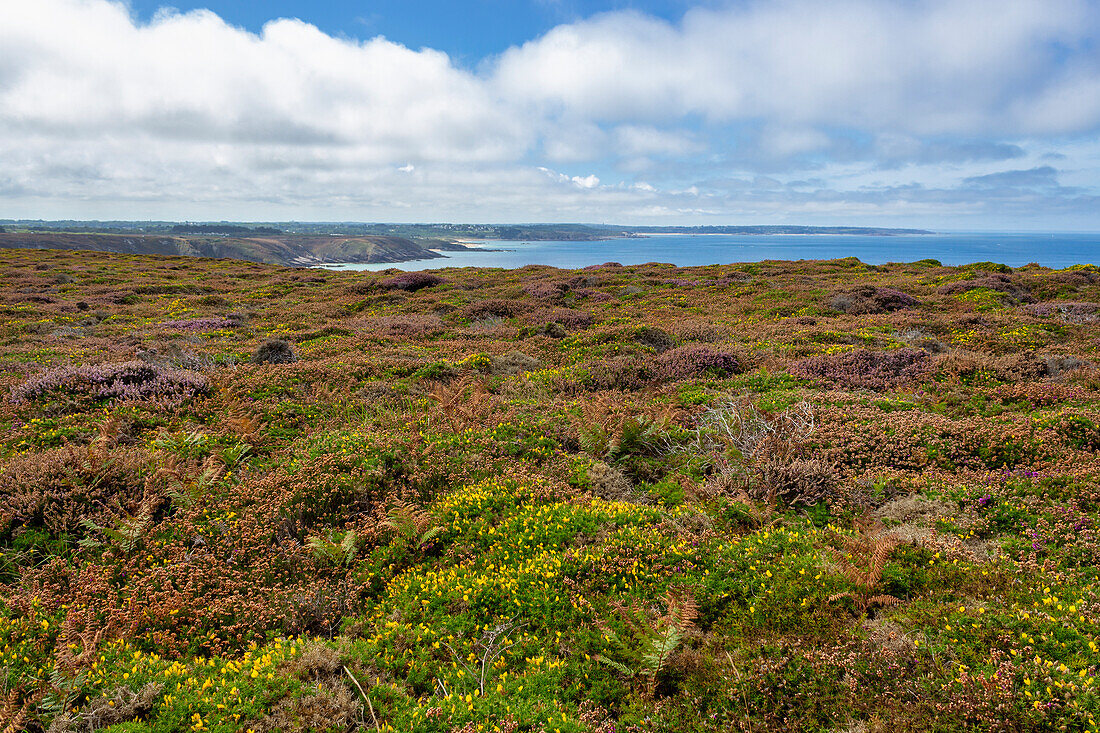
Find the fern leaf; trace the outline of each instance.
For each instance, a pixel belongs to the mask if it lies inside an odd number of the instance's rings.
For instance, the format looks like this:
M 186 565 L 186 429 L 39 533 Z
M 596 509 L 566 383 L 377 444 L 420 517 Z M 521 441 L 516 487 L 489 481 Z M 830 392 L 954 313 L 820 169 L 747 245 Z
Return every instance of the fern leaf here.
M 443 533 L 443 528 L 439 526 L 436 526 L 431 528 L 420 537 L 420 544 L 424 545 L 429 543 Z
M 676 625 L 670 625 L 664 631 L 649 639 L 642 657 L 645 671 L 651 677 L 656 676 L 664 667 L 672 653 L 679 645 L 683 638 L 683 633 Z
M 340 547 L 343 553 L 343 560 L 345 564 L 351 564 L 355 557 L 358 551 L 357 542 L 357 537 L 355 531 L 348 531 L 341 540 Z
M 619 672 L 628 678 L 636 676 L 637 672 L 629 667 L 603 655 L 596 655 L 595 658 L 598 662 L 605 664 Z
M 339 560 L 340 548 L 329 540 L 320 536 L 310 536 L 307 541 L 307 546 L 313 555 L 318 561 L 331 563 L 335 564 Z
M 664 620 L 685 632 L 692 627 L 698 612 L 698 605 L 694 598 L 689 591 L 681 591 L 679 595 L 675 595 L 671 589 L 666 594 L 665 599 L 667 610 Z
M 79 547 L 86 550 L 99 548 L 103 546 L 103 542 L 92 534 L 102 532 L 102 528 L 92 520 L 87 518 L 80 519 L 80 525 L 86 529 L 91 533 L 81 539 L 77 542 Z

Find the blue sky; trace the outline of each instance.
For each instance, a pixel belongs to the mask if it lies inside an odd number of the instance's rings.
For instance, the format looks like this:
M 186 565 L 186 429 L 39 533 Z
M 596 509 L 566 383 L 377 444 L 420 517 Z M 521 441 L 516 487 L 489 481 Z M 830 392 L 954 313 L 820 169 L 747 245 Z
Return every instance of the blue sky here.
M 360 38 L 382 35 L 412 48 L 427 47 L 442 50 L 463 63 L 476 63 L 485 57 L 539 36 L 559 24 L 578 20 L 601 12 L 635 10 L 672 21 L 679 19 L 692 4 L 684 0 L 476 0 L 464 2 L 453 0 L 337 0 L 318 3 L 299 0 L 200 1 L 170 3 L 178 11 L 210 9 L 230 23 L 258 33 L 269 20 L 282 17 L 304 19 L 329 34 Z M 167 4 L 154 0 L 134 0 L 129 4 L 137 17 L 147 23 Z
M 920 226 L 937 229 L 1100 230 L 1100 4 L 1092 0 L 635 0 L 378 0 L 374 2 L 178 2 L 169 8 L 153 0 L 0 0 L 0 217 L 412 221 L 571 221 L 669 224 L 776 223 Z

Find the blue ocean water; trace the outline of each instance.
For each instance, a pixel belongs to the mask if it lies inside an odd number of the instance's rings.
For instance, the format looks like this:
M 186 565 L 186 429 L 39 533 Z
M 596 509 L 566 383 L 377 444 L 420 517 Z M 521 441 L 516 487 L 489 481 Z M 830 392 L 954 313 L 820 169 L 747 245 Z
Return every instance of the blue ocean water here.
M 491 241 L 480 243 L 481 247 L 503 251 L 446 252 L 446 259 L 418 260 L 394 264 L 335 264 L 332 269 L 379 270 L 394 267 L 404 270 L 415 270 L 473 266 L 511 269 L 531 264 L 549 265 L 567 269 L 614 261 L 625 265 L 660 262 L 691 266 L 770 260 L 831 259 L 853 256 L 868 264 L 936 259 L 948 266 L 990 260 L 1015 267 L 1034 262 L 1047 267 L 1061 268 L 1076 264 L 1100 263 L 1100 233 L 1021 233 L 961 232 L 924 235 L 872 236 L 844 235 L 654 235 L 646 237 L 585 242 L 563 241 Z

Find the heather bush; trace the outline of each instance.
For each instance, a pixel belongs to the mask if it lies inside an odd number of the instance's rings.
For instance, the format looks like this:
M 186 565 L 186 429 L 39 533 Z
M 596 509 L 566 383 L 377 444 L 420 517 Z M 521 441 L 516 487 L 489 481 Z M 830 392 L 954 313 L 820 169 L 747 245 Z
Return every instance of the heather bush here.
M 586 367 L 585 386 L 593 390 L 613 390 L 636 391 L 648 385 L 654 377 L 654 371 L 649 361 L 632 355 L 606 358 Z
M 398 290 L 410 292 L 414 292 L 422 289 L 436 286 L 446 282 L 444 278 L 428 272 L 407 272 L 381 281 L 381 287 L 388 290 Z
M 828 306 L 834 309 L 852 315 L 875 314 L 887 313 L 905 309 L 913 308 L 920 305 L 920 301 L 911 295 L 892 288 L 867 285 L 833 294 L 830 298 Z
M 903 348 L 890 351 L 855 350 L 833 355 L 816 356 L 797 361 L 791 367 L 792 374 L 852 389 L 867 389 L 879 391 L 895 388 L 901 385 L 919 382 L 932 372 L 932 363 L 927 352 L 921 349 Z
M 524 293 L 538 300 L 553 300 L 561 298 L 564 294 L 570 290 L 571 286 L 569 282 L 557 280 L 539 280 L 525 283 L 522 287 Z
M 1085 392 L 1080 386 L 1054 383 L 1028 382 L 1013 382 L 1013 383 L 997 385 L 989 392 L 992 397 L 1002 403 L 1024 403 L 1032 407 L 1046 407 L 1066 402 L 1083 400 L 1087 397 Z
M 1026 306 L 1025 311 L 1035 316 L 1042 318 L 1055 317 L 1064 322 L 1078 324 L 1095 322 L 1100 320 L 1100 303 L 1059 301 L 1047 301 Z
M 668 381 L 677 381 L 705 376 L 723 377 L 739 374 L 744 371 L 741 361 L 736 355 L 701 344 L 678 347 L 664 352 L 656 359 L 655 372 L 657 378 Z
M 14 539 L 17 545 L 40 542 L 45 546 L 48 540 L 74 543 L 87 533 L 88 522 L 107 522 L 137 512 L 145 491 L 144 474 L 151 458 L 144 450 L 135 448 L 111 448 L 108 444 L 96 443 L 82 447 L 66 446 L 20 456 L 7 461 L 0 470 L 0 538 Z M 35 531 L 44 530 L 46 535 L 36 539 Z
M 386 336 L 412 339 L 435 336 L 443 332 L 445 325 L 442 319 L 438 315 L 434 314 L 401 314 L 375 317 L 366 322 L 366 326 L 369 332 Z
M 492 318 L 511 318 L 521 311 L 521 307 L 514 301 L 496 298 L 490 298 L 473 302 L 464 307 L 461 312 L 464 317 L 473 321 Z
M 132 361 L 50 369 L 11 390 L 11 399 L 16 402 L 49 399 L 85 405 L 108 401 L 134 401 L 155 399 L 166 404 L 177 404 L 184 399 L 207 394 L 210 388 L 207 378 L 197 373 L 164 367 L 139 361 Z
M 938 378 L 970 385 L 994 384 L 998 382 L 1013 382 L 1032 381 L 1042 378 L 1047 372 L 1046 360 L 1031 352 L 1024 352 L 1002 356 L 991 356 L 979 353 L 955 351 L 935 357 L 935 365 Z
M 531 321 L 546 323 L 557 323 L 569 330 L 578 330 L 587 328 L 595 323 L 595 318 L 590 312 L 569 308 L 554 308 L 543 311 L 537 311 L 528 316 Z
M 1038 422 L 1043 427 L 1050 428 L 1061 437 L 1066 444 L 1081 451 L 1096 452 L 1100 451 L 1100 421 L 1094 416 L 1071 412 L 1061 412 Z
M 685 321 L 674 324 L 674 337 L 682 341 L 695 341 L 709 343 L 717 342 L 722 339 L 722 332 L 715 324 L 704 321 Z
M 1089 267 L 1085 266 L 1076 268 L 1058 271 L 1049 274 L 1045 279 L 1051 282 L 1078 287 L 1100 283 L 1100 272 L 1095 266 Z

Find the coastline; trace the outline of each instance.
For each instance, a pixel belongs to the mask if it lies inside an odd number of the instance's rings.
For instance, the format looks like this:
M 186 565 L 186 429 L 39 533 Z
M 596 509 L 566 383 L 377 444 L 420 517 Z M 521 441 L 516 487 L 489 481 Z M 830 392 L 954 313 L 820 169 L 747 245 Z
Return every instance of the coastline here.
M 741 264 L 766 261 L 837 260 L 854 258 L 867 265 L 935 260 L 951 266 L 990 261 L 1018 268 L 1033 262 L 1054 269 L 1096 261 L 1100 252 L 1100 233 L 1093 234 L 973 233 L 944 233 L 932 235 L 865 236 L 843 235 L 725 235 L 705 234 L 683 235 L 660 233 L 656 236 L 597 241 L 519 241 L 483 240 L 478 243 L 494 245 L 492 249 L 478 247 L 449 251 L 437 260 L 414 260 L 386 265 L 408 270 L 471 267 L 512 269 L 532 265 L 546 265 L 563 269 L 579 268 L 613 261 L 629 266 L 661 261 L 683 267 Z M 362 265 L 359 269 L 379 269 L 379 265 Z M 477 240 L 465 239 L 467 245 Z

